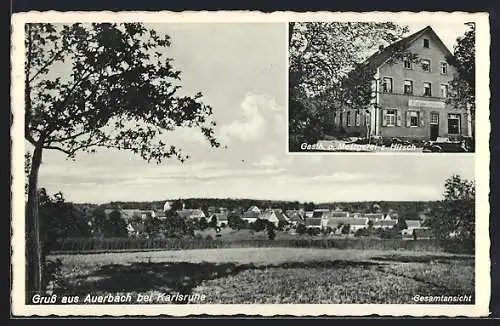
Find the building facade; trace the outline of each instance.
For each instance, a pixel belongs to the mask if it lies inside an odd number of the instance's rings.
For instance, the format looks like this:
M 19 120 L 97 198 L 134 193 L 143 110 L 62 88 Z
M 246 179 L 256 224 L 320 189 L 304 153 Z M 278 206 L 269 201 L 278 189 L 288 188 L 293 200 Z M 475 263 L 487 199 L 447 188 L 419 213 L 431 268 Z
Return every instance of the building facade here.
M 450 84 L 456 74 L 455 68 L 447 63 L 446 58 L 452 55 L 430 26 L 421 30 L 393 44 L 381 49 L 367 60 L 366 65 L 375 72 L 372 82 L 372 102 L 367 109 L 351 108 L 341 110 L 334 115 L 335 123 L 343 126 L 343 130 L 350 132 L 356 131 L 363 136 L 378 136 L 390 138 L 435 140 L 439 137 L 454 139 L 459 137 L 472 135 L 472 122 L 467 108 L 457 108 L 445 102 L 450 95 Z M 394 54 L 398 51 L 415 55 L 417 59 L 394 58 Z

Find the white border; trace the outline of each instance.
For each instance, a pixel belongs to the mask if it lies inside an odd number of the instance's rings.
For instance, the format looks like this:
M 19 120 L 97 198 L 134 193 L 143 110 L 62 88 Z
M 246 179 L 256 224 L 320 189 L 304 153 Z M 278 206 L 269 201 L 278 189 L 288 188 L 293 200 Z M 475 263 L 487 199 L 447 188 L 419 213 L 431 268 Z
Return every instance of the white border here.
M 164 12 L 49 12 L 16 13 L 12 16 L 11 89 L 13 124 L 11 130 L 12 144 L 12 222 L 13 232 L 11 240 L 12 250 L 12 315 L 17 316 L 37 315 L 42 316 L 54 315 L 63 316 L 95 316 L 162 315 L 183 316 L 203 314 L 216 315 L 227 315 L 240 314 L 270 316 L 275 315 L 306 315 L 310 316 L 327 315 L 346 316 L 385 315 L 440 316 L 486 316 L 489 312 L 490 289 L 489 230 L 489 206 L 488 202 L 489 184 L 489 104 L 489 47 L 490 37 L 487 13 L 466 13 L 426 12 L 416 13 L 406 12 L 330 13 L 326 12 L 306 13 L 280 12 L 268 13 L 236 11 L 230 12 L 184 12 L 180 13 Z M 24 176 L 23 164 L 24 160 L 24 106 L 24 68 L 24 22 L 115 22 L 132 21 L 165 23 L 170 22 L 271 22 L 306 21 L 379 21 L 410 22 L 424 20 L 441 20 L 445 13 L 448 19 L 463 19 L 465 15 L 468 21 L 475 21 L 477 38 L 476 57 L 477 64 L 476 75 L 477 86 L 476 131 L 477 143 L 476 154 L 476 216 L 475 297 L 476 301 L 475 305 L 369 304 L 292 304 L 232 305 L 44 305 L 25 305 L 24 254 Z M 413 155 L 419 160 L 419 155 L 408 153 L 398 153 L 397 155 Z M 377 153 L 377 155 L 394 155 L 394 153 Z M 329 155 L 329 153 L 316 153 L 313 155 Z M 284 86 L 287 94 L 288 82 Z

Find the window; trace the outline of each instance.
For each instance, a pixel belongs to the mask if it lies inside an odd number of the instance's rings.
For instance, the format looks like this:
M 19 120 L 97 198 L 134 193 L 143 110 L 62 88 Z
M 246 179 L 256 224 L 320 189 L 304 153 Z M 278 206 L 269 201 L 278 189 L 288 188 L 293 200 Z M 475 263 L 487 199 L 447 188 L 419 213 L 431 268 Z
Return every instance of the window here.
M 442 98 L 447 98 L 448 96 L 448 85 L 444 84 L 441 84 L 440 87 L 440 94 Z
M 460 135 L 460 114 L 449 114 L 448 117 L 448 134 Z
M 346 126 L 351 126 L 351 113 L 349 110 L 347 113 L 346 122 Z
M 395 126 L 396 118 L 396 110 L 392 109 L 386 111 L 386 126 Z
M 360 114 L 357 110 L 355 113 L 355 126 L 360 126 Z
M 404 68 L 410 70 L 412 69 L 412 63 L 410 59 L 405 59 L 404 62 Z
M 427 82 L 424 82 L 424 96 L 432 96 L 431 87 L 431 83 Z
M 423 39 L 423 47 L 425 48 L 429 48 L 429 40 L 427 39 Z
M 405 80 L 404 83 L 404 94 L 413 94 L 413 82 L 409 80 Z
M 438 125 L 439 123 L 439 113 L 435 112 L 432 112 L 430 116 L 430 124 Z
M 440 73 L 443 74 L 447 74 L 447 63 L 445 62 L 441 62 L 441 66 Z
M 419 125 L 419 112 L 413 111 L 409 111 L 410 117 L 410 127 L 418 127 Z
M 392 78 L 386 77 L 383 78 L 382 91 L 388 93 L 392 93 Z
M 431 70 L 431 64 L 430 60 L 426 59 L 424 59 L 420 62 L 422 62 L 422 70 L 426 72 L 430 72 Z

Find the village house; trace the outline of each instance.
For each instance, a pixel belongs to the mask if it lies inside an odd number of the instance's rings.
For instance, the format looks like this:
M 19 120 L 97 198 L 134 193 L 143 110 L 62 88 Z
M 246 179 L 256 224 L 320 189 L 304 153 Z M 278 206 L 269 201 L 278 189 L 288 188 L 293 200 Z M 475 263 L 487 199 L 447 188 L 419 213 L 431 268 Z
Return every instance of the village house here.
M 376 229 L 390 229 L 397 225 L 398 223 L 398 219 L 391 219 L 388 215 L 387 217 L 381 220 L 378 220 L 373 223 L 373 228 Z
M 207 218 L 206 217 L 204 213 L 201 209 L 188 209 L 182 208 L 184 209 L 178 210 L 176 211 L 177 215 L 182 218 L 187 219 L 200 219 L 203 217 Z
M 254 205 L 254 206 L 249 207 L 247 211 L 248 212 L 254 212 L 260 214 L 261 212 L 262 211 L 258 208 L 260 207 L 258 207 Z
M 335 231 L 345 225 L 349 225 L 349 232 L 351 233 L 355 233 L 358 229 L 368 228 L 368 223 L 369 219 L 367 218 L 342 217 L 344 218 L 330 218 L 327 222 L 326 227 L 331 229 Z
M 214 217 L 215 219 L 218 227 L 224 227 L 228 225 L 228 213 L 226 212 L 223 212 L 219 213 L 213 213 L 210 217 L 208 221 L 210 222 Z
M 277 215 L 276 214 L 276 210 L 272 209 L 266 209 L 257 217 L 262 220 L 266 220 L 272 223 L 277 227 L 279 223 L 279 219 Z
M 411 240 L 409 239 L 416 240 L 429 240 L 433 238 L 434 236 L 431 229 L 427 227 L 422 227 L 420 228 L 415 228 L 412 233 L 411 237 L 409 236 L 403 236 L 404 241 L 405 240 Z
M 298 210 L 287 210 L 286 209 L 285 214 L 292 225 L 295 226 L 299 223 L 302 223 L 304 220 L 304 216 L 302 211 Z
M 323 230 L 323 220 L 322 218 L 308 217 L 309 218 L 305 218 L 304 223 L 305 227 L 309 229 L 309 228 L 313 228 L 321 230 L 322 228 Z
M 252 211 L 247 211 L 243 213 L 242 219 L 248 223 L 253 223 L 259 218 L 260 212 Z
M 470 109 L 465 107 L 457 108 L 445 102 L 452 92 L 450 84 L 456 73 L 456 69 L 447 62 L 446 58 L 453 56 L 449 50 L 431 27 L 427 27 L 384 48 L 382 47 L 366 61 L 364 66 L 369 69 L 375 71 L 372 82 L 372 97 L 371 104 L 365 108 L 334 108 L 333 118 L 335 127 L 348 132 L 356 132 L 364 136 L 370 135 L 380 137 L 407 139 L 435 140 L 439 137 L 454 139 L 460 136 L 472 136 L 472 123 Z M 396 53 L 404 53 L 403 57 L 394 58 Z M 408 53 L 417 57 L 409 58 Z

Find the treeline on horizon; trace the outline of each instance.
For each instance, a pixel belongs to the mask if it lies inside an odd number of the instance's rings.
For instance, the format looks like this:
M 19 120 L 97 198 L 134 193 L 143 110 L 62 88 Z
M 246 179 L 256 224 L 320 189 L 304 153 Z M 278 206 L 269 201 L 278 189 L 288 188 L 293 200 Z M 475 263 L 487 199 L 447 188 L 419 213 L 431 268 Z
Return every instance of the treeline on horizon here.
M 162 210 L 166 201 L 170 202 L 172 210 L 177 210 L 182 208 L 182 203 L 187 208 L 200 208 L 206 213 L 209 207 L 224 207 L 230 210 L 239 208 L 245 210 L 254 205 L 262 209 L 269 208 L 279 208 L 285 210 L 303 208 L 301 209 L 310 210 L 320 208 L 327 208 L 333 210 L 338 209 L 351 212 L 372 213 L 380 212 L 385 213 L 397 212 L 401 214 L 418 216 L 416 214 L 428 211 L 435 207 L 440 201 L 366 201 L 348 202 L 344 201 L 332 202 L 319 202 L 321 203 L 277 200 L 243 199 L 229 198 L 180 198 L 160 201 L 143 201 L 139 202 L 131 201 L 115 201 L 98 205 L 96 204 L 75 204 L 78 205 L 87 205 L 109 209 L 119 208 L 126 209 L 139 209 L 148 210 L 153 209 Z

